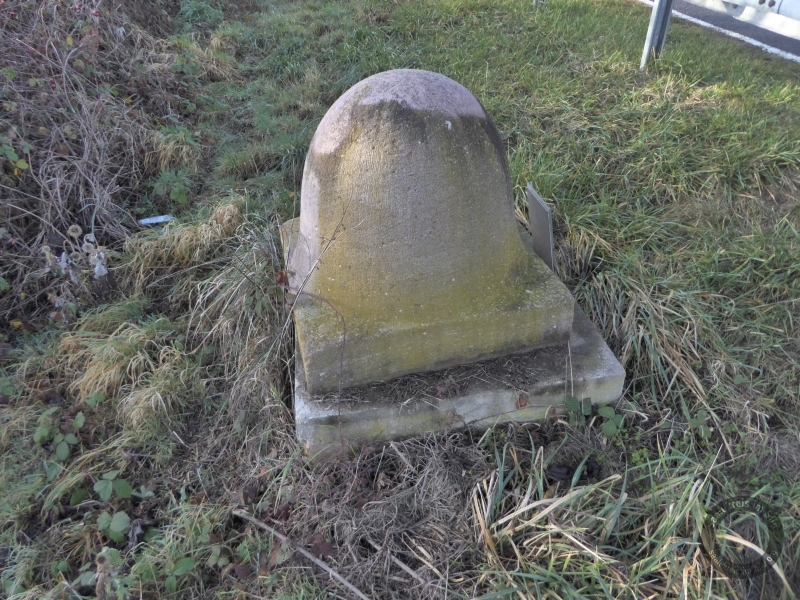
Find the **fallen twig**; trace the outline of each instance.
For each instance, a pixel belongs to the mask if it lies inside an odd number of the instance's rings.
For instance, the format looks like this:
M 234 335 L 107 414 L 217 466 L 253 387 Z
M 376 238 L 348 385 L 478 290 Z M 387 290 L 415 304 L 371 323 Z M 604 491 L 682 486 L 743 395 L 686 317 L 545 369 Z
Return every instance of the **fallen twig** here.
M 390 444 L 391 447 L 402 461 L 406 464 L 413 473 L 415 470 L 411 463 L 404 455 L 400 450 L 394 441 L 391 441 Z
M 265 523 L 255 518 L 245 511 L 237 509 L 231 512 L 235 515 L 250 522 L 271 534 L 277 538 L 283 543 L 287 544 L 294 550 L 298 552 L 328 573 L 332 577 L 342 584 L 359 598 L 363 600 L 370 600 L 370 598 L 364 594 L 339 574 L 323 561 L 317 558 L 286 536 L 280 533 Z
M 389 558 L 392 562 L 410 575 L 422 584 L 427 586 L 430 582 L 427 581 L 413 569 L 401 561 L 392 554 L 389 549 L 385 549 Z M 385 550 L 369 538 L 366 538 L 368 543 L 379 552 Z

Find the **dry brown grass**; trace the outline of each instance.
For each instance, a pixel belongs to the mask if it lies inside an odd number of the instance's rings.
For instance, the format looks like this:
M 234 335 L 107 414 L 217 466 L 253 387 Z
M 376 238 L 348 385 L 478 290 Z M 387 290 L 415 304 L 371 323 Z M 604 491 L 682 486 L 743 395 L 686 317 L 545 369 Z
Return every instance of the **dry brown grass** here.
M 173 56 L 183 53 L 189 53 L 194 59 L 201 70 L 200 77 L 202 81 L 229 81 L 238 79 L 235 60 L 225 53 L 225 49 L 230 49 L 230 44 L 224 42 L 224 36 L 212 35 L 207 45 L 201 44 L 194 35 L 178 38 L 170 42 L 166 47 Z
M 161 171 L 184 168 L 191 172 L 195 172 L 201 157 L 201 150 L 200 145 L 191 132 L 185 128 L 181 130 L 163 130 L 151 132 L 149 144 L 152 149 L 145 157 L 145 163 L 153 165 Z
M 71 392 L 83 402 L 93 393 L 100 393 L 109 398 L 117 396 L 125 385 L 135 390 L 145 377 L 149 378 L 161 367 L 172 362 L 176 357 L 170 342 L 177 337 L 178 332 L 170 321 L 162 318 L 148 321 L 141 325 L 131 323 L 122 325 L 109 335 L 86 331 L 61 337 L 60 350 L 68 359 L 64 367 L 69 371 L 72 382 Z
M 230 238 L 243 221 L 242 211 L 246 202 L 246 197 L 232 192 L 227 201 L 214 208 L 212 213 L 205 222 L 185 224 L 170 224 L 165 231 L 155 231 L 150 234 L 132 238 L 127 243 L 125 249 L 132 257 L 125 267 L 126 278 L 134 283 L 134 288 L 138 294 L 143 294 L 154 285 L 163 291 L 168 290 L 170 282 L 177 279 L 185 282 L 186 277 L 176 277 L 176 275 L 185 275 L 187 270 L 192 269 L 206 268 L 218 262 L 216 259 L 226 256 L 230 251 L 228 244 Z
M 41 317 L 41 310 L 55 303 L 46 299 L 48 287 L 58 275 L 42 270 L 42 248 L 47 246 L 58 259 L 70 238 L 66 231 L 75 224 L 94 236 L 97 244 L 114 247 L 139 228 L 129 210 L 143 197 L 143 184 L 156 174 L 154 163 L 169 165 L 179 159 L 193 164 L 198 158 L 194 148 L 171 148 L 158 137 L 158 121 L 168 115 L 184 121 L 193 96 L 185 82 L 169 70 L 152 69 L 159 37 L 171 28 L 169 14 L 137 0 L 126 0 L 119 9 L 93 8 L 87 2 L 68 5 L 50 1 L 37 3 L 10 0 L 2 7 L 5 17 L 0 25 L 5 47 L 0 59 L 0 75 L 3 79 L 3 111 L 0 120 L 0 177 L 3 257 L 0 266 L 12 291 L 0 298 L 0 313 L 5 319 Z M 190 48 L 173 48 L 164 58 L 168 67 L 177 60 L 176 52 L 190 53 L 196 49 L 208 77 L 223 76 L 225 61 L 192 44 Z M 75 301 L 84 308 L 94 303 L 93 294 L 71 289 Z M 154 145 L 162 156 L 157 162 L 142 161 Z

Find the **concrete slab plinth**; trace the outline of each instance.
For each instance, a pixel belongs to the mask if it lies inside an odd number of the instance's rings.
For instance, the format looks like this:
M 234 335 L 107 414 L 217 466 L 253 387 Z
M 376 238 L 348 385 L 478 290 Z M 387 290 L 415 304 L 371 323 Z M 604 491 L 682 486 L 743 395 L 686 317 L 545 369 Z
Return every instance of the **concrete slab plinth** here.
M 562 413 L 566 397 L 590 398 L 593 403 L 615 402 L 621 396 L 625 375 L 624 370 L 586 316 L 577 305 L 569 343 L 442 371 L 411 376 L 387 382 L 345 390 L 340 401 L 333 395 L 311 397 L 306 390 L 302 359 L 296 358 L 294 406 L 297 434 L 310 457 L 320 459 L 355 451 L 361 447 L 435 431 L 466 427 L 484 429 L 507 422 L 528 422 L 545 418 L 551 407 Z

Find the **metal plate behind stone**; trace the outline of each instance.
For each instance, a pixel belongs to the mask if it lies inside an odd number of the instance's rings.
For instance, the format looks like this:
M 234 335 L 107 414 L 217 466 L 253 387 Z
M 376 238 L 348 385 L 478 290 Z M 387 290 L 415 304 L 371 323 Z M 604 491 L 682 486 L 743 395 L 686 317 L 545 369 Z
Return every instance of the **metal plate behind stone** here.
M 544 200 L 529 183 L 526 189 L 526 194 L 528 206 L 529 221 L 533 239 L 533 246 L 536 253 L 554 273 L 555 269 L 552 217 L 552 210 Z

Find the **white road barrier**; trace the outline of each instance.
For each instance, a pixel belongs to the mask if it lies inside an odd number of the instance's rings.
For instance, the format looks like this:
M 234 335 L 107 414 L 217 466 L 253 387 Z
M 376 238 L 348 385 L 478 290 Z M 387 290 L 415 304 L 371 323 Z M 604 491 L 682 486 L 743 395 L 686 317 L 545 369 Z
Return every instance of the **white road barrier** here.
M 718 32 L 756 47 L 766 52 L 787 60 L 800 63 L 800 56 L 795 55 L 770 46 L 747 36 L 721 28 L 685 14 L 678 11 L 672 11 L 673 16 Z M 735 9 L 730 5 L 720 0 L 686 0 L 694 4 L 729 14 L 741 20 L 747 20 L 736 16 L 735 10 L 744 13 L 745 8 L 756 12 L 752 7 L 739 7 Z M 785 16 L 761 12 L 766 16 L 771 16 L 789 21 L 792 29 L 788 29 L 790 34 L 786 34 L 769 27 L 765 28 L 794 39 L 799 39 L 800 20 L 790 19 Z M 650 0 L 637 0 L 652 8 L 654 3 Z M 712 8 L 709 4 L 716 5 L 716 9 Z M 796 3 L 800 0 L 791 0 Z M 643 57 L 643 67 L 645 61 Z
M 727 14 L 741 21 L 753 24 L 778 34 L 800 40 L 800 0 L 767 0 L 759 6 L 759 0 L 735 0 L 735 2 L 727 2 L 720 0 L 685 0 L 691 3 L 708 9 Z M 772 7 L 768 4 L 773 1 Z

